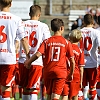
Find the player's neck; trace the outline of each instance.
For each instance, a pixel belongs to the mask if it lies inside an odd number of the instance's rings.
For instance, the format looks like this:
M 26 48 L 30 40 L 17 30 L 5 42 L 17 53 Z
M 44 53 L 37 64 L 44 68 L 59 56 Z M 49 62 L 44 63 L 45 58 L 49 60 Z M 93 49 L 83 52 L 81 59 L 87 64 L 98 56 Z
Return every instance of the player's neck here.
M 54 33 L 54 36 L 61 36 L 62 34 L 62 33 L 57 31 L 57 32 Z
M 89 24 L 91 25 L 87 25 L 86 27 L 93 27 L 93 24 Z
M 10 12 L 10 8 L 6 7 L 5 8 L 1 8 L 1 11 L 6 12 Z
M 32 20 L 39 20 L 39 17 L 34 17 L 36 16 L 29 18 Z

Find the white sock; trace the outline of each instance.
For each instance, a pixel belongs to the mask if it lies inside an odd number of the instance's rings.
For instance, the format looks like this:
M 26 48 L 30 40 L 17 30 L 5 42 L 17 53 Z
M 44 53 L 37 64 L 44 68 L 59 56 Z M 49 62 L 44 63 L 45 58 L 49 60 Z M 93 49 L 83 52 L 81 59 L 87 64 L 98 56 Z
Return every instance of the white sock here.
M 1 100 L 10 100 L 10 97 L 6 98 L 2 98 Z
M 30 95 L 22 95 L 22 100 L 30 100 Z
M 97 94 L 100 98 L 100 89 L 96 89 L 97 93 Z
M 83 94 L 85 100 L 87 98 L 87 94 L 89 89 L 89 86 L 85 86 L 84 91 L 83 89 Z
M 78 96 L 83 96 L 83 92 L 80 90 L 78 94 Z
M 31 100 L 38 100 L 38 98 L 37 94 L 31 94 L 30 99 Z

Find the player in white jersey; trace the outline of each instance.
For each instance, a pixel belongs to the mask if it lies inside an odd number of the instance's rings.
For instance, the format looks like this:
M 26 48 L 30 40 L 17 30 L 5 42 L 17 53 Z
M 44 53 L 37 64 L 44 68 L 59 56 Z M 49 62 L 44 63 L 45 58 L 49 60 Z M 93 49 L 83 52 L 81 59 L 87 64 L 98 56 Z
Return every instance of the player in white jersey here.
M 97 65 L 98 55 L 98 49 L 100 52 L 100 34 L 98 30 L 92 28 L 93 26 L 93 16 L 90 14 L 86 14 L 84 17 L 84 21 L 85 27 L 81 29 L 82 33 L 82 40 L 80 46 L 84 49 L 85 59 L 84 75 L 83 76 L 83 85 L 84 87 L 87 86 L 87 82 L 89 82 L 89 96 L 91 97 L 88 97 L 92 100 L 97 100 L 96 95 L 96 87 L 97 77 L 96 79 L 97 75 L 97 71 L 98 63 Z M 85 92 L 85 87 L 84 90 Z
M 0 11 L 1 9 L 0 14 L 0 81 L 2 93 L 2 100 L 10 100 L 10 94 L 11 88 L 10 90 L 11 83 L 14 79 L 14 73 L 16 61 L 15 43 L 15 38 L 17 37 L 21 40 L 21 44 L 22 43 L 28 59 L 29 57 L 29 48 L 28 43 L 26 38 L 23 37 L 25 37 L 25 33 L 24 26 L 22 22 L 21 18 L 18 17 L 14 15 L 9 12 L 10 10 L 12 0 L 0 0 Z
M 97 82 L 97 86 L 96 87 L 98 100 L 100 100 L 100 52 L 98 55 L 98 73 Z M 100 33 L 100 16 L 98 16 L 98 25 L 97 30 L 99 30 L 99 35 Z
M 26 57 L 23 50 L 22 45 L 20 51 L 19 64 L 20 80 L 20 81 L 19 85 L 23 87 L 24 89 L 23 93 L 22 100 L 37 100 L 37 96 L 38 90 L 40 87 L 40 80 L 42 73 L 42 66 L 43 68 L 42 60 L 42 56 L 34 62 L 32 64 L 30 68 L 31 69 L 27 69 L 24 65 L 24 63 L 26 59 Z M 41 7 L 37 5 L 32 5 L 30 8 L 30 13 L 29 11 L 30 19 L 30 20 L 25 21 L 25 30 L 27 33 L 27 37 L 29 41 L 30 51 L 30 56 L 31 56 L 37 52 L 37 50 L 44 39 L 46 39 L 50 37 L 50 32 L 48 27 L 47 24 L 43 23 L 39 21 L 38 21 L 40 17 L 41 13 Z

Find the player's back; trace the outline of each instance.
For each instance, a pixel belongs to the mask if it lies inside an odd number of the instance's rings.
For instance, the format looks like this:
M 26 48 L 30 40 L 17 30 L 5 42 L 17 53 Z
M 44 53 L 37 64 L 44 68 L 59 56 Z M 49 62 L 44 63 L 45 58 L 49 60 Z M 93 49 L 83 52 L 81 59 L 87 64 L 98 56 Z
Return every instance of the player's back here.
M 48 74 L 49 71 L 50 73 L 51 74 L 47 77 L 49 78 L 52 76 L 50 75 L 53 75 L 53 76 L 51 77 L 59 78 L 64 77 L 65 79 L 67 70 L 66 67 L 66 54 L 68 58 L 72 57 L 73 54 L 72 49 L 71 43 L 65 39 L 61 36 L 53 36 L 51 37 L 45 41 L 44 42 L 45 49 L 45 53 L 43 57 L 44 59 L 43 58 L 44 70 L 45 70 L 44 73 Z M 55 74 L 54 76 L 53 74 L 53 73 Z
M 100 43 L 99 44 L 100 40 L 100 37 L 99 32 L 95 29 L 94 29 L 91 27 L 83 27 L 85 28 L 81 29 L 82 33 L 83 45 L 85 57 L 86 64 L 85 65 L 86 68 L 90 68 L 97 67 L 97 52 L 98 46 Z
M 20 31 L 18 29 L 18 27 L 22 27 L 19 25 L 23 24 L 18 22 L 22 22 L 20 18 L 8 12 L 0 12 L 0 64 L 15 64 L 16 62 L 15 46 L 15 39 L 17 35 L 20 39 L 21 38 L 17 31 Z M 24 34 L 24 28 L 19 32 L 23 32 Z
M 30 49 L 30 53 L 31 57 L 34 53 L 36 53 L 40 45 L 43 41 L 44 40 L 50 37 L 50 32 L 48 26 L 44 23 L 41 22 L 37 20 L 29 20 L 25 21 L 25 30 L 27 33 L 28 38 L 29 42 Z M 33 64 L 38 65 L 36 64 L 41 65 L 42 65 L 42 57 L 39 58 L 35 61 L 31 64 Z M 22 56 L 20 60 L 20 62 L 22 62 L 23 63 L 25 59 L 25 54 L 23 53 L 21 53 L 21 57 Z

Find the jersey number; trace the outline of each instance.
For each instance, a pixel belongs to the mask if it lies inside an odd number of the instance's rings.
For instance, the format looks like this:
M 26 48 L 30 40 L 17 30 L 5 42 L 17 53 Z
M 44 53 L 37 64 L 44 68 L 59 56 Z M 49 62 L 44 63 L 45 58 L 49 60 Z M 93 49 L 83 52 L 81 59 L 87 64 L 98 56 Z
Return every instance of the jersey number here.
M 36 33 L 34 30 L 29 37 L 29 44 L 31 47 L 35 47 L 36 46 L 38 41 L 34 36 Z
M 60 47 L 52 47 L 51 56 L 51 61 L 59 61 L 60 51 Z
M 0 43 L 4 43 L 7 39 L 7 35 L 3 32 L 3 29 L 6 27 L 4 26 L 0 26 Z
M 90 50 L 92 46 L 92 42 L 91 38 L 87 36 L 87 37 L 84 38 L 84 42 L 82 38 L 83 44 L 83 46 L 85 50 L 89 51 Z

